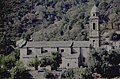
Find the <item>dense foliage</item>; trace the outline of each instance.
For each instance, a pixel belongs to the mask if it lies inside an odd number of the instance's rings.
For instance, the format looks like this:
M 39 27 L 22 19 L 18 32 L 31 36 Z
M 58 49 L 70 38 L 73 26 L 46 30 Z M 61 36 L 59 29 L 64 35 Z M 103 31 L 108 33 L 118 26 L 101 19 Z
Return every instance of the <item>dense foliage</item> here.
M 38 65 L 39 67 L 40 62 L 37 56 L 34 57 L 34 58 L 30 60 L 28 65 L 36 68 L 34 69 L 37 70 L 38 70 Z
M 103 49 L 100 49 L 96 50 L 92 49 L 90 54 L 88 58 L 88 68 L 90 68 L 90 70 L 94 73 L 98 73 L 102 75 L 102 77 L 108 77 L 106 78 L 111 77 L 109 78 L 119 76 L 120 70 L 119 72 L 119 67 L 120 59 L 119 61 L 120 57 L 119 50 L 115 50 L 111 49 L 110 51 L 106 51 L 106 50 L 102 48 Z
M 27 40 L 29 39 L 30 35 L 32 35 L 34 40 L 88 40 L 88 31 L 90 12 L 91 9 L 94 4 L 94 0 L 4 0 L 6 1 L 1 1 L 1 4 L 5 4 L 6 5 L 1 5 L 1 10 L 0 14 L 2 14 L 0 19 L 1 25 L 4 29 L 4 31 L 2 28 L 2 33 L 6 31 L 7 31 L 7 36 L 14 40 L 18 40 L 20 38 L 27 38 Z M 95 0 L 100 10 L 101 19 L 102 29 L 109 28 L 119 28 L 120 22 L 119 18 L 120 16 L 120 2 L 117 0 Z
M 21 73 L 24 72 L 24 68 L 22 64 L 22 63 L 18 65 L 19 61 L 19 51 L 15 50 L 15 41 L 21 38 L 26 38 L 24 39 L 29 40 L 32 34 L 33 41 L 34 40 L 38 41 L 41 40 L 88 40 L 89 20 L 90 15 L 90 11 L 94 4 L 94 1 L 99 8 L 100 10 L 100 21 L 102 25 L 101 30 L 108 29 L 119 29 L 120 27 L 120 2 L 119 0 L 0 0 L 0 79 L 4 79 L 10 77 L 13 79 L 19 79 L 21 76 L 22 78 Z M 97 72 L 103 75 L 109 76 L 110 73 L 107 72 L 117 72 L 115 68 L 119 67 L 118 66 L 119 60 L 119 53 L 118 55 L 116 51 L 112 51 L 100 50 L 102 51 L 93 52 L 91 56 L 91 61 L 92 61 L 89 66 L 93 72 Z M 46 58 L 40 63 L 44 63 L 48 62 L 48 64 L 52 65 L 53 70 L 54 69 L 58 69 L 57 68 L 61 62 L 61 55 L 55 54 L 54 53 L 49 62 Z M 113 33 L 113 37 L 110 38 L 113 40 L 119 40 L 120 35 L 114 34 Z M 35 62 L 36 65 L 33 66 L 38 66 L 38 62 Z M 113 76 L 114 76 L 118 74 L 114 73 Z M 54 61 L 52 60 L 57 60 L 58 61 Z M 38 61 L 37 59 L 34 61 Z
M 57 69 L 60 65 L 62 62 L 62 55 L 60 53 L 56 52 L 52 52 L 50 56 L 48 57 L 44 57 L 39 60 L 37 57 L 37 56 L 30 60 L 28 64 L 30 66 L 35 67 L 35 70 L 38 70 L 38 66 L 40 65 L 40 67 L 52 66 L 51 67 L 52 70 L 57 70 Z
M 42 58 L 40 61 L 41 62 L 41 66 L 44 66 L 42 67 L 50 65 L 52 70 L 57 70 L 57 69 L 60 65 L 62 62 L 62 55 L 60 53 L 56 52 L 52 52 L 52 55 L 49 57 Z
M 111 40 L 114 41 L 119 41 L 120 39 L 120 34 L 114 33 L 113 33 L 111 37 Z
M 90 70 L 89 69 L 85 67 L 86 68 L 81 67 L 79 68 L 69 69 L 62 74 L 62 79 L 91 79 L 92 78 L 92 74 Z
M 23 79 L 19 77 L 21 77 L 21 75 L 23 75 L 24 70 L 25 72 L 25 68 L 23 64 L 18 58 L 18 52 L 19 54 L 18 49 L 16 49 L 16 50 L 11 53 L 12 54 L 7 55 L 1 54 L 0 57 L 0 79 L 7 79 L 5 78 L 14 79 Z

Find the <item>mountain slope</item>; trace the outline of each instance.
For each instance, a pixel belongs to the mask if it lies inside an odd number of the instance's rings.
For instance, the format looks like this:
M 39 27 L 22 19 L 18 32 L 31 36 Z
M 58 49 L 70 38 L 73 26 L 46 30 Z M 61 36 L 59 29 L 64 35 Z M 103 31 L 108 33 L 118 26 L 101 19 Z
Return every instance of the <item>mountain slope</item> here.
M 94 1 L 92 0 L 12 0 L 12 12 L 8 13 L 7 18 L 7 24 L 5 27 L 8 32 L 9 36 L 10 36 L 14 39 L 25 38 L 29 39 L 30 35 L 32 35 L 34 41 L 35 40 L 37 41 L 42 40 L 88 40 L 88 36 L 89 24 L 90 11 L 94 4 Z M 120 1 L 116 0 L 95 0 L 100 10 L 101 19 L 102 29 L 115 29 L 119 27 L 120 25 L 120 6 Z

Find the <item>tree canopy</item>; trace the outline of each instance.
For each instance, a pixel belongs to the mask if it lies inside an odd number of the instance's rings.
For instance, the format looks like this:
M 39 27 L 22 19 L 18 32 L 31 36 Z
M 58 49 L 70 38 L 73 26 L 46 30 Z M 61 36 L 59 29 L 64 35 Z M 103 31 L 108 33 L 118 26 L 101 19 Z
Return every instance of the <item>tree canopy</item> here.
M 103 49 L 100 49 L 96 50 L 92 49 L 90 54 L 88 58 L 89 58 L 88 61 L 88 68 L 90 68 L 93 73 L 98 73 L 102 75 L 104 77 L 111 77 L 109 78 L 113 77 L 118 76 L 119 72 L 120 71 L 116 68 L 119 68 L 120 59 L 119 61 L 120 56 L 119 51 L 118 51 L 111 49 L 110 51 L 106 51 L 108 50 L 101 48 Z M 112 71 L 112 74 L 109 73 Z
M 34 40 L 87 40 L 88 36 L 88 31 L 90 12 L 91 9 L 94 4 L 93 0 L 69 0 L 25 0 L 5 0 L 0 2 L 1 6 L 0 19 L 0 26 L 3 27 L 0 35 L 2 35 L 5 31 L 8 33 L 8 37 L 9 37 L 14 40 L 17 40 L 21 38 L 27 38 L 27 39 L 32 35 Z M 96 4 L 100 10 L 101 20 L 101 24 L 105 25 L 105 26 L 100 28 L 105 29 L 107 28 L 110 29 L 119 29 L 120 22 L 119 19 L 120 15 L 120 11 L 119 2 L 118 2 L 115 0 L 96 0 Z M 77 31 L 77 34 L 73 34 L 76 33 Z M 85 34 L 82 33 L 85 32 Z
M 40 60 L 41 64 L 41 66 L 45 66 L 45 67 L 49 65 L 49 67 L 50 65 L 52 70 L 57 70 L 57 69 L 60 65 L 62 62 L 62 55 L 60 53 L 56 52 L 52 52 L 50 57 L 44 57 Z

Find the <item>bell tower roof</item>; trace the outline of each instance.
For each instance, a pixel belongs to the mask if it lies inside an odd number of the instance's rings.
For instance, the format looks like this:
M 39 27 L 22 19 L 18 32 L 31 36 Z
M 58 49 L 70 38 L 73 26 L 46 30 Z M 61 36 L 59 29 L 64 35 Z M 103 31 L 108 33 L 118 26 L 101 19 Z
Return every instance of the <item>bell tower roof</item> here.
M 91 10 L 91 18 L 99 18 L 99 10 L 97 6 L 95 5 L 94 5 Z
M 95 4 L 91 10 L 91 14 L 94 13 L 99 12 L 99 10 L 97 6 Z

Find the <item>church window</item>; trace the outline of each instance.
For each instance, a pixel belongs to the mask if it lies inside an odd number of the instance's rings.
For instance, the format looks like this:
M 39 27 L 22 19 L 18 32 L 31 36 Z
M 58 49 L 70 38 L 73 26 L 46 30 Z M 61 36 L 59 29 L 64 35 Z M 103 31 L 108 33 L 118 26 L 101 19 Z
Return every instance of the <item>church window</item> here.
M 43 47 L 41 47 L 41 53 L 43 53 Z
M 95 14 L 92 15 L 95 16 Z
M 59 47 L 57 47 L 57 52 L 59 52 Z
M 64 52 L 64 49 L 61 49 L 61 52 Z
M 49 50 L 45 50 L 42 46 L 41 49 L 41 53 L 47 53 L 48 51 Z
M 43 51 L 46 52 L 48 52 L 48 50 Z
M 69 63 L 67 63 L 68 68 L 69 67 Z
M 27 55 L 31 55 L 32 54 L 32 50 L 28 48 L 27 49 Z
M 93 30 L 95 30 L 95 23 L 93 23 Z
M 60 35 L 63 36 L 64 34 L 63 30 L 62 32 L 61 30 Z

